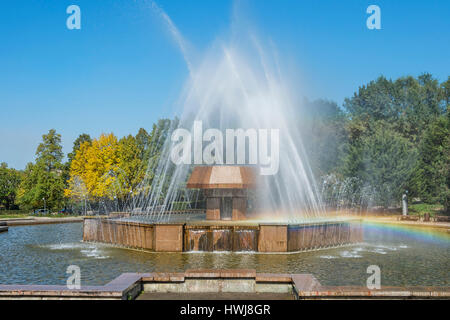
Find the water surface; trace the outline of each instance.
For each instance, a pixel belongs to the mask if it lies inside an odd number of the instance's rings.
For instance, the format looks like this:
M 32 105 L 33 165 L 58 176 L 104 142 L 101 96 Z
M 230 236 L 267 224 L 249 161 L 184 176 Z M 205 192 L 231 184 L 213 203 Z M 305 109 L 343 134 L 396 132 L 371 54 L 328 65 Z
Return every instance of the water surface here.
M 450 242 L 445 233 L 421 229 L 401 228 L 378 225 L 364 225 L 364 243 L 345 247 L 308 252 L 289 254 L 219 253 L 153 253 L 114 247 L 104 244 L 82 243 L 82 223 L 10 227 L 8 232 L 0 234 L 0 284 L 64 284 L 68 276 L 65 272 L 68 265 L 77 265 L 81 268 L 82 278 L 82 285 L 103 285 L 124 272 L 181 271 L 191 268 L 238 268 L 255 269 L 259 272 L 288 273 L 312 273 L 324 285 L 365 285 L 368 276 L 366 272 L 368 265 L 378 265 L 381 270 L 381 285 L 408 286 L 415 285 L 438 286 L 450 286 Z

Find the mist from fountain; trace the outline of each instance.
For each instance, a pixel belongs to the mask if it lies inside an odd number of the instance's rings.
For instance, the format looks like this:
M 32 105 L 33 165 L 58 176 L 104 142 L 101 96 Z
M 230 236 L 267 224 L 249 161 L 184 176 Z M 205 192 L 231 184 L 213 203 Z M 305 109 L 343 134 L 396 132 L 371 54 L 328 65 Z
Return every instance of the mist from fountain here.
M 238 19 L 233 19 L 230 37 L 217 38 L 211 46 L 200 56 L 190 57 L 187 42 L 168 15 L 151 0 L 151 7 L 162 18 L 179 47 L 188 65 L 189 75 L 177 103 L 179 119 L 171 130 L 182 128 L 193 131 L 194 121 L 201 121 L 204 131 L 209 128 L 217 128 L 225 134 L 225 129 L 279 129 L 279 172 L 271 176 L 261 176 L 258 187 L 254 193 L 258 205 L 256 210 L 274 220 L 283 219 L 293 223 L 314 219 L 325 218 L 325 210 L 308 161 L 308 157 L 302 144 L 302 137 L 296 116 L 301 105 L 297 88 L 293 90 L 294 86 L 283 73 L 280 59 L 272 43 L 266 46 L 253 34 L 246 29 L 239 27 Z M 156 221 L 168 221 L 171 217 L 169 213 L 177 201 L 192 201 L 199 197 L 199 192 L 185 189 L 184 185 L 192 169 L 193 165 L 174 165 L 170 159 L 170 152 L 174 145 L 169 136 L 164 144 L 160 160 L 154 172 L 148 172 L 140 188 L 150 183 L 150 175 L 154 176 L 149 190 L 136 195 L 131 211 Z

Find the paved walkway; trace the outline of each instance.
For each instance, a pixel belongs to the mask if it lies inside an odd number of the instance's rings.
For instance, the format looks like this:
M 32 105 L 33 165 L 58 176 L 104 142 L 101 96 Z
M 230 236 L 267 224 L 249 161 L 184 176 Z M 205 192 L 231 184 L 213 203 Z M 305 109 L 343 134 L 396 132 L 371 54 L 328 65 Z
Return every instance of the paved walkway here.
M 144 292 L 135 300 L 295 300 L 294 295 L 285 293 L 225 293 L 221 292 L 217 293 L 156 293 Z
M 439 228 L 450 229 L 450 223 L 446 222 L 437 222 L 411 221 L 407 221 L 397 220 L 399 216 L 392 216 L 390 217 L 363 217 L 364 222 L 365 221 L 379 223 L 386 223 L 402 225 L 433 228 Z
M 0 222 L 6 223 L 7 226 L 19 226 L 28 225 L 47 224 L 70 223 L 81 222 L 83 221 L 83 217 L 76 217 L 58 218 L 36 217 L 35 218 L 31 217 L 32 218 L 16 218 L 0 219 Z

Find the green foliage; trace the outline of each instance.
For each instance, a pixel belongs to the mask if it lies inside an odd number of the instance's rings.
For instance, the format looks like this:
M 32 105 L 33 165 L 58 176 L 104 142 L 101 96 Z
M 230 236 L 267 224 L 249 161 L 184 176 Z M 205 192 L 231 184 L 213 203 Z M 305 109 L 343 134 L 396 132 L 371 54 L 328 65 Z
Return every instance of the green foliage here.
M 447 112 L 447 116 L 442 116 L 437 119 L 429 126 L 425 132 L 424 137 L 420 145 L 420 158 L 415 169 L 415 174 L 413 180 L 416 195 L 420 196 L 422 200 L 428 203 L 440 203 L 444 205 L 446 211 L 449 211 L 450 196 L 450 118 Z
M 136 191 L 137 186 L 143 181 L 145 174 L 145 170 L 146 166 L 144 162 L 143 156 L 143 152 L 139 144 L 137 139 L 131 135 L 123 138 L 119 141 L 119 170 L 118 174 L 119 180 L 121 185 L 126 186 L 127 192 L 131 192 Z
M 345 99 L 344 106 L 350 120 L 346 123 L 347 139 L 341 168 L 336 168 L 334 173 L 345 178 L 356 178 L 357 184 L 355 191 L 365 186 L 371 188 L 373 199 L 376 205 L 388 206 L 398 204 L 405 189 L 411 190 L 411 196 L 415 196 L 425 201 L 434 202 L 438 201 L 448 207 L 449 170 L 448 157 L 448 126 L 445 122 L 449 100 L 450 79 L 441 84 L 429 74 L 423 74 L 416 79 L 410 76 L 400 78 L 394 81 L 381 77 L 359 88 L 352 98 Z
M 378 121 L 384 121 L 392 125 L 395 131 L 414 142 L 419 140 L 422 132 L 428 125 L 428 124 L 445 111 L 445 103 L 443 91 L 437 80 L 433 79 L 430 74 L 423 74 L 416 79 L 410 76 L 400 78 L 394 81 L 381 77 L 359 88 L 357 93 L 350 99 L 345 99 L 344 106 L 348 112 L 352 120 L 357 119 L 362 122 L 369 128 Z
M 104 206 L 106 202 L 117 201 L 114 205 L 116 211 L 120 206 L 128 206 L 131 200 L 135 197 L 149 192 L 153 181 L 158 172 L 157 168 L 164 146 L 167 141 L 175 122 L 167 119 L 163 119 L 154 124 L 150 134 L 141 127 L 136 136 L 130 135 L 124 137 L 119 140 L 112 134 L 108 135 L 101 135 L 100 138 L 91 140 L 87 135 L 81 135 L 74 145 L 74 155 L 70 161 L 68 173 L 68 182 L 64 193 L 73 208 L 81 201 L 87 201 L 102 202 Z M 166 178 L 170 173 L 166 172 Z
M 54 209 L 58 209 L 62 207 L 64 202 L 64 192 L 65 182 L 63 174 L 63 165 L 62 163 L 63 155 L 61 143 L 61 136 L 53 129 L 47 134 L 42 136 L 43 140 L 39 145 L 36 152 L 36 164 L 29 163 L 24 172 L 23 178 L 18 193 L 19 202 L 23 208 L 29 209 L 43 207 L 45 203 L 47 208 Z
M 323 100 L 317 100 L 310 102 L 306 102 L 304 114 L 300 117 L 304 120 L 300 125 L 304 144 L 309 156 L 313 171 L 319 176 L 332 172 L 341 165 L 344 150 L 343 147 L 347 139 L 345 128 L 346 121 L 348 121 L 344 113 L 335 102 Z
M 374 199 L 376 205 L 381 205 L 386 208 L 393 203 L 397 203 L 402 194 L 408 187 L 408 182 L 413 171 L 417 156 L 417 151 L 414 147 L 413 144 L 396 132 L 385 125 L 379 125 L 371 135 L 365 136 L 362 140 L 362 165 L 363 171 L 358 172 L 358 175 L 364 183 L 372 187 Z
M 416 204 L 409 204 L 408 207 L 408 214 L 411 215 L 418 215 L 422 216 L 426 213 L 430 213 L 430 217 L 431 216 L 439 215 L 444 209 L 443 205 L 435 204 L 418 203 Z
M 70 168 L 70 164 L 75 156 L 77 151 L 79 150 L 81 145 L 85 142 L 87 142 L 91 143 L 92 141 L 92 140 L 89 134 L 82 133 L 84 134 L 80 134 L 73 144 L 73 148 L 72 152 L 67 155 L 68 159 L 69 166 Z
M 51 172 L 57 170 L 61 170 L 62 166 L 62 160 L 64 156 L 62 151 L 61 140 L 61 135 L 56 133 L 55 129 L 51 129 L 47 134 L 42 136 L 43 141 L 38 145 L 36 152 L 36 162 L 40 167 L 47 172 Z
M 1 163 L 0 166 L 0 206 L 4 206 L 7 209 L 11 209 L 14 207 L 16 198 L 16 193 L 20 183 L 21 179 L 20 172 L 14 169 L 8 167 L 6 163 Z
M 171 203 L 171 210 L 175 211 L 178 210 L 185 210 L 189 208 L 190 206 L 190 202 L 180 201 L 175 201 Z
M 150 162 L 149 164 L 149 168 L 152 172 L 155 170 L 164 147 L 164 145 L 168 140 L 168 138 L 171 134 L 174 128 L 176 128 L 178 124 L 178 120 L 160 119 L 162 120 L 158 120 L 157 124 L 154 124 L 151 132 L 149 138 L 149 144 L 146 149 L 147 158 Z
M 148 159 L 147 164 L 146 184 L 151 186 L 165 177 L 165 184 L 162 188 L 161 197 L 160 201 L 162 201 L 169 187 L 169 181 L 174 169 L 174 165 L 168 168 L 168 170 L 161 175 L 160 168 L 158 168 L 161 157 L 168 158 L 168 154 L 163 154 L 164 151 L 168 151 L 165 148 L 173 131 L 178 125 L 178 120 L 176 117 L 174 120 L 164 119 L 158 120 L 157 124 L 154 124 L 151 132 L 148 138 L 148 144 L 145 149 L 145 159 Z
M 448 212 L 450 201 L 450 77 L 441 84 L 429 74 L 423 74 L 416 78 L 408 76 L 392 80 L 381 77 L 359 88 L 351 98 L 346 99 L 342 110 L 336 103 L 324 100 L 308 101 L 304 104 L 304 114 L 298 115 L 303 142 L 315 175 L 332 177 L 328 181 L 345 182 L 345 196 L 351 198 L 347 204 L 363 203 L 354 200 L 370 193 L 372 204 L 386 207 L 399 204 L 403 192 L 407 189 L 411 195 L 429 203 L 440 203 Z M 103 145 L 86 134 L 82 134 L 76 139 L 66 164 L 62 164 L 61 136 L 52 129 L 43 138 L 36 151 L 35 163 L 29 163 L 23 172 L 8 168 L 6 164 L 0 164 L 0 207 L 10 208 L 19 203 L 23 209 L 42 208 L 45 200 L 47 207 L 53 209 L 62 208 L 68 200 L 63 198 L 64 188 L 68 197 L 78 193 L 88 194 L 82 198 L 101 200 L 112 194 L 125 204 L 129 200 L 130 194 L 145 193 L 164 177 L 165 184 L 160 194 L 163 198 L 175 166 L 168 167 L 162 172 L 160 160 L 168 159 L 168 145 L 172 131 L 178 126 L 178 119 L 160 119 L 149 132 L 141 128 L 136 136 L 128 135 L 119 140 L 113 139 Z M 186 202 L 174 203 L 175 208 L 184 208 Z M 75 186 L 83 187 L 82 192 L 75 190 Z M 92 190 L 98 191 L 93 195 Z
M 447 80 L 441 84 L 441 98 L 444 102 L 445 103 L 445 107 L 447 110 L 447 115 L 448 113 L 448 109 L 450 106 L 450 75 Z
M 157 172 L 157 168 L 164 146 L 168 139 L 175 125 L 177 125 L 177 120 L 161 119 L 155 124 L 154 123 L 150 134 L 142 127 L 134 138 L 132 135 L 122 138 L 119 142 L 120 171 L 126 181 L 125 185 L 131 190 L 136 190 L 138 186 L 144 184 L 148 186 L 152 184 L 154 177 Z

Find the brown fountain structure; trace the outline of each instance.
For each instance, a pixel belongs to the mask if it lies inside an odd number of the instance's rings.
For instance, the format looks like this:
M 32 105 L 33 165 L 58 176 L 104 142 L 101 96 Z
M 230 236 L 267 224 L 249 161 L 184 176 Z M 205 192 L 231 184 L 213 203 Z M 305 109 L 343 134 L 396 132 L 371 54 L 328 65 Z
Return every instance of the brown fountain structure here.
M 363 238 L 361 221 L 356 219 L 350 220 L 340 220 L 318 221 L 303 223 L 271 222 L 264 222 L 248 218 L 248 190 L 255 187 L 257 174 L 251 166 L 199 166 L 194 168 L 186 184 L 187 188 L 203 190 L 206 200 L 206 214 L 200 219 L 166 223 L 133 221 L 132 219 L 88 218 L 84 220 L 83 241 L 102 242 L 127 247 L 159 252 L 186 252 L 239 251 L 273 253 L 306 251 L 339 246 L 362 242 Z
M 206 220 L 231 220 L 233 221 L 246 219 L 247 205 L 247 193 L 249 188 L 254 188 L 256 183 L 255 180 L 255 173 L 253 167 L 237 166 L 200 166 L 195 167 L 186 185 L 189 189 L 203 189 L 205 194 L 206 202 Z

